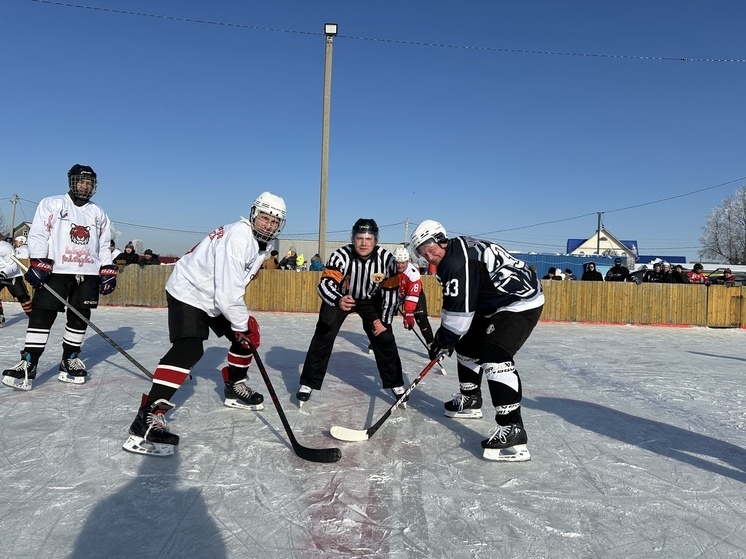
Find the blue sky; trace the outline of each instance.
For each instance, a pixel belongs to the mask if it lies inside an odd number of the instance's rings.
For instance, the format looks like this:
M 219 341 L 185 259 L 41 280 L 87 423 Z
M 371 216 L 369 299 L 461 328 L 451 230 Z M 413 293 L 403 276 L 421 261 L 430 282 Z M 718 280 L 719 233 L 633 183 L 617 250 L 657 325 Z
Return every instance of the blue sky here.
M 86 0 L 74 5 L 30 0 L 4 0 L 0 6 L 0 45 L 4 77 L 0 95 L 1 210 L 9 223 L 14 192 L 24 200 L 16 206 L 16 222 L 30 218 L 41 197 L 66 192 L 66 170 L 75 162 L 93 165 L 101 181 L 94 200 L 108 212 L 124 241 L 137 237 L 160 254 L 181 254 L 217 226 L 247 215 L 254 196 L 265 189 L 285 197 L 289 209 L 285 238 L 316 238 L 318 230 L 325 21 L 339 23 L 339 36 L 334 39 L 327 223 L 327 239 L 344 239 L 357 217 L 374 217 L 382 227 L 382 241 L 403 241 L 406 221 L 414 225 L 425 218 L 440 220 L 451 234 L 478 234 L 498 241 L 511 251 L 564 252 L 567 239 L 592 236 L 601 211 L 604 225 L 619 239 L 637 239 L 641 252 L 696 257 L 707 214 L 746 181 L 746 38 L 743 33 L 746 6 L 743 2 L 639 1 L 611 2 L 503 1 L 302 1 Z

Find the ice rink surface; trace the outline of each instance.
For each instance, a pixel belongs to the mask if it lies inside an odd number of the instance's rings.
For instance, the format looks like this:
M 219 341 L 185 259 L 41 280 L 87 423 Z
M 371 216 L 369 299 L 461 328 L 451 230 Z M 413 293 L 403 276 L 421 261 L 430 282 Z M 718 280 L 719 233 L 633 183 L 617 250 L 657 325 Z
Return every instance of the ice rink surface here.
M 294 433 L 303 446 L 342 448 L 342 460 L 332 464 L 307 463 L 295 455 L 255 364 L 251 368 L 251 386 L 265 394 L 265 411 L 251 412 L 224 407 L 220 371 L 226 356 L 226 341 L 211 337 L 192 380 L 177 392 L 168 425 L 182 438 L 175 457 L 154 459 L 120 450 L 149 379 L 102 338 L 89 330 L 81 356 L 92 374 L 90 382 L 77 386 L 56 381 L 64 317 L 58 317 L 31 393 L 0 386 L 0 438 L 3 481 L 0 492 L 0 557 L 12 559 L 220 558 L 552 558 L 746 558 L 746 478 L 745 331 L 731 330 L 541 323 L 516 358 L 524 389 L 523 414 L 533 460 L 525 463 L 496 463 L 482 460 L 480 443 L 495 423 L 487 392 L 484 419 L 459 421 L 444 417 L 442 404 L 459 390 L 454 359 L 445 360 L 446 377 L 434 369 L 412 394 L 408 410 L 397 410 L 368 442 L 338 442 L 328 434 L 332 424 L 361 429 L 374 423 L 394 401 L 388 391 L 384 393 L 358 317 L 350 316 L 337 340 L 324 386 L 300 409 L 293 396 L 317 316 L 312 314 L 256 313 L 263 332 L 260 352 Z M 169 346 L 164 309 L 100 308 L 91 320 L 151 372 Z M 8 322 L 0 332 L 0 368 L 17 364 L 27 322 L 17 303 L 5 303 Z M 397 317 L 395 330 L 405 371 L 410 383 L 428 361 L 415 334 L 403 330 Z

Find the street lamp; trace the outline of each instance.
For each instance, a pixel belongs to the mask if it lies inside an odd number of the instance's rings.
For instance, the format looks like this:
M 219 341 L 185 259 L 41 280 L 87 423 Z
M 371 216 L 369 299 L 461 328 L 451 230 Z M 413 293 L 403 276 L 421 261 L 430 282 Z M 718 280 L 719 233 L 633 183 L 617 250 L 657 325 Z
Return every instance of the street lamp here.
M 331 92 L 332 55 L 333 47 L 333 38 L 338 34 L 338 25 L 334 23 L 327 23 L 323 26 L 326 38 L 324 80 L 322 131 L 321 170 L 320 199 L 319 236 L 318 253 L 323 261 L 325 261 L 327 195 L 328 183 L 328 159 Z

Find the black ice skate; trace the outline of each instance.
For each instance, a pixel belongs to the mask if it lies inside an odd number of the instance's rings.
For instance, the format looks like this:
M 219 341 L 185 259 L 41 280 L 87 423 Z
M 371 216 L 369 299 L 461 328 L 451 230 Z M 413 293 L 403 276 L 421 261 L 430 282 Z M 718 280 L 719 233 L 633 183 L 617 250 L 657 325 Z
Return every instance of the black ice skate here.
M 235 382 L 227 381 L 224 385 L 224 396 L 225 394 L 224 406 L 258 411 L 264 409 L 263 402 L 264 398 L 262 394 L 254 391 L 246 385 L 247 379 L 243 379 Z
M 404 386 L 394 387 L 391 390 L 395 400 L 398 400 L 405 391 Z M 407 409 L 407 403 L 409 399 L 409 395 L 402 400 L 400 405 L 403 409 Z
M 62 382 L 77 384 L 82 384 L 86 382 L 88 373 L 82 360 L 78 358 L 78 353 L 74 352 L 67 358 L 63 358 L 60 364 L 59 369 L 58 380 Z
M 160 399 L 152 404 L 141 407 L 129 430 L 130 436 L 121 447 L 126 451 L 154 456 L 171 456 L 179 442 L 179 437 L 168 430 L 164 415 L 166 411 L 173 409 L 173 404 L 164 399 Z
M 5 325 L 6 319 L 3 313 L 0 313 L 0 327 L 2 327 Z
M 300 385 L 300 386 L 296 394 L 296 398 L 297 398 L 301 407 L 302 407 L 303 403 L 308 401 L 310 399 L 313 389 L 308 386 L 304 385 Z
M 3 384 L 18 389 L 28 391 L 32 390 L 32 381 L 36 378 L 37 370 L 37 366 L 31 362 L 31 355 L 26 352 L 21 352 L 21 361 L 13 367 L 3 371 Z
M 488 460 L 499 461 L 509 461 L 520 462 L 530 460 L 530 454 L 527 447 L 527 434 L 521 422 L 503 426 L 499 425 L 492 431 L 487 439 L 482 441 L 481 445 L 484 450 L 483 457 Z
M 482 399 L 480 394 L 476 394 L 468 396 L 459 393 L 453 395 L 453 399 L 444 404 L 445 412 L 445 416 L 460 419 L 475 419 L 482 418 Z

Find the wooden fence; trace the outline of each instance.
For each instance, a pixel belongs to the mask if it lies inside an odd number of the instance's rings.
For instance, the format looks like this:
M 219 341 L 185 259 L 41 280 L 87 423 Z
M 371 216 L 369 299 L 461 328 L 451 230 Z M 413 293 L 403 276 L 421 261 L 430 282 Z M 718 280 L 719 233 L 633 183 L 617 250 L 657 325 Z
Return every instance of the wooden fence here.
M 675 325 L 689 325 L 719 327 L 746 327 L 746 309 L 744 305 L 744 287 L 709 286 L 673 284 L 651 284 L 550 281 L 542 281 L 546 298 L 541 320 L 600 323 Z M 263 270 L 247 288 L 246 298 L 249 308 L 264 311 L 317 312 L 321 303 L 316 292 L 320 272 L 301 272 L 282 270 Z M 143 268 L 132 265 L 122 269 L 117 281 L 117 288 L 113 294 L 101 298 L 101 305 L 163 307 L 166 305 L 164 286 L 173 268 L 169 266 L 151 266 Z M 433 276 L 423 276 L 423 282 L 430 316 L 439 316 L 443 297 L 439 285 Z M 8 290 L 2 290 L 2 300 L 10 300 Z

